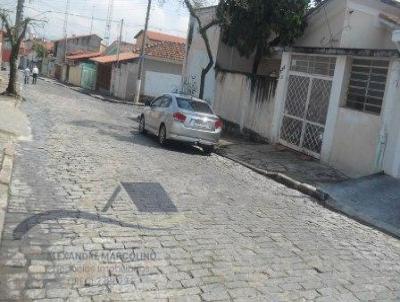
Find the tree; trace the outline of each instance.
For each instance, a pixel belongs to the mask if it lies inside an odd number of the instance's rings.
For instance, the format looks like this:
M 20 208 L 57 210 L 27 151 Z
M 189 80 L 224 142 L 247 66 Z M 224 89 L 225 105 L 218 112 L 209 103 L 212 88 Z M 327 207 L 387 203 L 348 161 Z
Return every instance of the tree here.
M 199 98 L 204 98 L 205 84 L 206 76 L 213 66 L 215 61 L 212 53 L 210 43 L 207 32 L 213 26 L 218 24 L 217 20 L 215 19 L 204 25 L 196 11 L 197 8 L 208 6 L 209 2 L 208 0 L 179 0 L 184 4 L 188 10 L 190 15 L 197 23 L 199 30 L 199 32 L 204 42 L 206 49 L 209 61 L 205 68 L 202 69 L 201 74 L 199 94 Z M 162 4 L 167 0 L 159 0 L 160 4 Z
M 217 9 L 217 21 L 221 28 L 222 32 L 222 39 L 228 46 L 235 47 L 239 51 L 240 55 L 248 57 L 254 55 L 254 61 L 251 74 L 256 75 L 262 58 L 271 53 L 273 47 L 278 45 L 285 46 L 292 44 L 297 37 L 301 36 L 306 26 L 305 17 L 310 5 L 310 0 L 243 0 L 239 1 L 235 0 L 221 0 Z
M 214 19 L 207 24 L 203 24 L 194 7 L 201 7 L 205 3 L 202 1 L 193 1 L 193 3 L 189 0 L 183 0 L 192 18 L 196 20 L 199 30 L 199 32 L 204 42 L 206 49 L 209 61 L 205 68 L 202 69 L 200 82 L 199 97 L 201 100 L 204 96 L 205 87 L 205 83 L 206 77 L 208 73 L 212 68 L 215 62 L 212 53 L 209 38 L 208 40 L 207 30 L 214 26 L 218 24 L 217 20 Z
M 23 10 L 24 0 L 18 0 L 17 7 L 16 20 L 14 26 L 12 24 L 9 18 L 9 12 L 4 10 L 0 11 L 0 19 L 4 25 L 6 33 L 6 37 L 11 45 L 10 66 L 9 82 L 6 91 L 7 94 L 13 95 L 17 95 L 16 87 L 17 73 L 17 62 L 21 44 L 25 36 L 27 29 L 28 25 L 33 19 L 29 18 L 23 19 Z
M 46 58 L 48 56 L 48 52 L 46 47 L 43 42 L 34 41 L 32 48 L 36 52 L 37 56 L 38 57 L 42 59 Z

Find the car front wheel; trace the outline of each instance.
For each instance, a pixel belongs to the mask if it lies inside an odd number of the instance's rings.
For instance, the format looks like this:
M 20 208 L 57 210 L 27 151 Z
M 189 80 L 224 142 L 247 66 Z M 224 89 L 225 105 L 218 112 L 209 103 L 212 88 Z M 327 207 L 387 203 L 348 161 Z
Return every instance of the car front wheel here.
M 141 116 L 139 123 L 139 132 L 140 134 L 144 134 L 146 133 L 145 126 L 145 120 L 144 116 Z
M 165 125 L 161 125 L 161 126 L 159 130 L 158 141 L 159 139 L 159 144 L 163 146 L 165 145 L 167 141 L 167 137 Z

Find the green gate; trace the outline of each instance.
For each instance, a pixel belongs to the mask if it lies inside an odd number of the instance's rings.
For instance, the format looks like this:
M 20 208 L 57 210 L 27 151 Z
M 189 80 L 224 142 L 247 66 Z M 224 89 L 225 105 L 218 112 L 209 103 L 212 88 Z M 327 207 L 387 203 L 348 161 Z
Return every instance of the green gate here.
M 81 87 L 87 89 L 91 90 L 95 90 L 96 88 L 96 83 L 97 73 L 96 66 L 95 64 L 87 63 L 82 63 L 81 66 L 82 69 L 81 74 Z

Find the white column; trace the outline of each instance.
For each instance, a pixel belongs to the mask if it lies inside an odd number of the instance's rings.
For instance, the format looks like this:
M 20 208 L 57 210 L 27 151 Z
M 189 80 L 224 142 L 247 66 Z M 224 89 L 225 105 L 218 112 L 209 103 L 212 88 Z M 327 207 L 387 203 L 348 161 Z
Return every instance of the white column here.
M 335 133 L 335 130 L 339 108 L 345 101 L 348 82 L 350 74 L 351 67 L 350 58 L 346 56 L 337 56 L 336 66 L 332 82 L 331 94 L 329 104 L 326 122 L 321 153 L 321 161 L 325 162 L 329 162 Z
M 291 57 L 291 52 L 285 52 L 282 54 L 282 58 L 280 71 L 277 88 L 276 89 L 274 104 L 274 108 L 272 126 L 270 132 L 269 138 L 272 143 L 277 143 L 279 140 L 279 136 L 282 119 L 283 114 L 284 110 L 289 76 Z
M 400 59 L 395 59 L 390 63 L 388 78 L 386 85 L 385 97 L 383 103 L 382 121 L 381 132 L 381 136 L 384 135 L 384 139 L 387 143 L 384 147 L 383 162 L 383 168 L 386 173 L 396 178 L 400 178 L 400 100 Z

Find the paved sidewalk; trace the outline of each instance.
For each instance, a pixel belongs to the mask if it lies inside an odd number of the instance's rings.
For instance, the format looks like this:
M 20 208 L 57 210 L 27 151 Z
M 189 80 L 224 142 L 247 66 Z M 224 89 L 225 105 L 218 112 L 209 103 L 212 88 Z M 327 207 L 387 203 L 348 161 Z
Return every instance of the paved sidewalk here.
M 326 201 L 327 205 L 349 216 L 366 224 L 377 228 L 396 237 L 400 238 L 400 180 L 394 178 L 383 174 L 379 174 L 370 176 L 346 181 L 335 184 L 325 184 L 322 189 L 332 197 Z
M 241 139 L 228 137 L 224 137 L 220 142 L 220 146 L 218 153 L 231 159 L 240 161 L 259 169 L 271 173 L 280 173 L 287 176 L 295 181 L 317 187 L 322 183 L 333 183 L 348 179 L 344 174 L 308 156 L 299 153 L 280 145 L 274 145 L 263 143 L 255 143 Z

